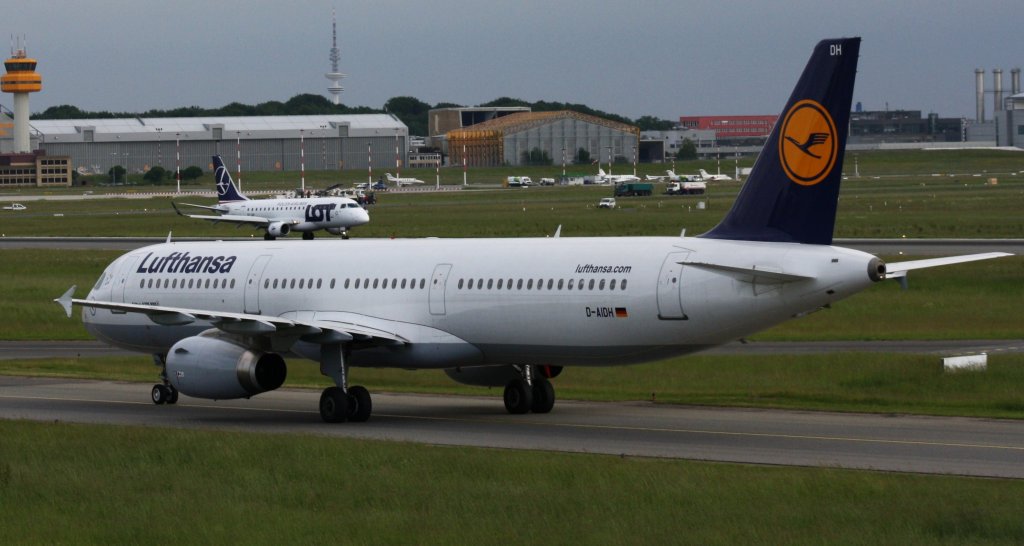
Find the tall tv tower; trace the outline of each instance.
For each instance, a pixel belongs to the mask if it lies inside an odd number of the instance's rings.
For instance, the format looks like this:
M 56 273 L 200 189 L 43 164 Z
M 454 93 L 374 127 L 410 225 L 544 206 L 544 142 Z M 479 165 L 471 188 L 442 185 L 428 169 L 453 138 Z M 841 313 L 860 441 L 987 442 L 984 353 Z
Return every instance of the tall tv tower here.
M 338 64 L 340 60 L 340 51 L 337 45 L 337 39 L 335 10 L 332 8 L 332 48 L 330 49 L 331 71 L 324 75 L 331 83 L 327 89 L 333 96 L 333 103 L 336 105 L 340 104 L 340 95 L 344 88 L 340 85 L 340 81 L 347 75 L 339 72 Z

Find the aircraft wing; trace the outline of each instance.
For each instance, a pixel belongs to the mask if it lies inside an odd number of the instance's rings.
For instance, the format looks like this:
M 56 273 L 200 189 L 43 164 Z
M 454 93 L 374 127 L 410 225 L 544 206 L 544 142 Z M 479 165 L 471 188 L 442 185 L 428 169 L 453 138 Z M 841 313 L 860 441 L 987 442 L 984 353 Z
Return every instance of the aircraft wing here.
M 985 253 L 938 258 L 926 259 L 892 263 L 887 264 L 886 269 L 886 278 L 898 278 L 905 277 L 909 271 L 914 270 L 953 264 L 1011 256 L 1014 254 L 1002 252 L 993 252 L 989 253 Z
M 239 215 L 231 215 L 227 214 L 219 215 L 207 215 L 187 214 L 180 211 L 172 202 L 172 205 L 178 214 L 185 217 L 210 221 L 214 223 L 224 222 L 242 225 L 251 225 L 258 227 L 265 228 L 270 224 L 270 220 L 264 217 L 259 216 Z M 296 219 L 281 221 L 284 223 L 293 225 L 299 223 Z M 220 210 L 214 207 L 199 207 L 214 210 Z
M 303 339 L 316 343 L 327 343 L 357 340 L 389 345 L 411 343 L 408 339 L 396 333 L 351 321 L 305 320 L 253 314 L 151 305 L 100 301 L 72 298 L 76 286 L 73 286 L 60 297 L 54 300 L 64 308 L 66 315 L 70 317 L 73 305 L 109 310 L 120 313 L 144 313 L 155 325 L 176 326 L 190 324 L 198 320 L 208 321 L 215 327 L 228 333 L 244 335 L 277 335 Z
M 227 208 L 220 206 L 210 206 L 194 204 L 185 203 L 181 203 L 182 205 L 187 206 L 221 212 L 227 212 Z M 173 208 L 178 211 L 176 204 L 172 201 L 171 203 Z

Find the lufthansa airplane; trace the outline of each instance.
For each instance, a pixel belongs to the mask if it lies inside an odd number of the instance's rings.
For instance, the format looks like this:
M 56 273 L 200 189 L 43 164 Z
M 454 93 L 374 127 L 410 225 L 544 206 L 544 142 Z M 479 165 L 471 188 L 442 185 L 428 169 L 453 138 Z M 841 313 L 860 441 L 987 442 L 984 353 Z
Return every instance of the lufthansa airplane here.
M 323 197 L 250 200 L 238 191 L 220 156 L 213 156 L 218 203 L 215 207 L 183 203 L 183 205 L 216 211 L 219 215 L 201 215 L 183 214 L 172 201 L 172 206 L 179 215 L 218 223 L 223 222 L 254 226 L 265 230 L 264 239 L 273 240 L 292 231 L 302 232 L 304 239 L 313 239 L 315 230 L 324 229 L 329 233 L 348 238 L 348 228 L 369 223 L 369 214 L 355 200 L 343 197 Z
M 261 241 L 164 243 L 129 252 L 109 264 L 85 299 L 73 298 L 74 286 L 57 300 L 70 317 L 73 304 L 81 306 L 85 328 L 98 339 L 117 346 L 153 355 L 163 378 L 151 391 L 154 403 L 175 402 L 179 393 L 209 399 L 249 397 L 282 386 L 292 357 L 311 359 L 334 384 L 322 392 L 318 407 L 324 421 L 367 421 L 373 405 L 367 388 L 349 385 L 349 374 L 361 366 L 444 370 L 453 380 L 474 385 L 504 387 L 504 404 L 511 414 L 551 412 L 556 397 L 550 380 L 566 367 L 624 365 L 692 353 L 741 338 L 837 302 L 888 278 L 901 278 L 914 269 L 1006 256 L 992 253 L 886 264 L 875 255 L 831 245 L 860 38 L 820 41 L 812 55 L 754 169 L 723 221 L 698 237 L 618 237 L 316 241 L 300 245 Z

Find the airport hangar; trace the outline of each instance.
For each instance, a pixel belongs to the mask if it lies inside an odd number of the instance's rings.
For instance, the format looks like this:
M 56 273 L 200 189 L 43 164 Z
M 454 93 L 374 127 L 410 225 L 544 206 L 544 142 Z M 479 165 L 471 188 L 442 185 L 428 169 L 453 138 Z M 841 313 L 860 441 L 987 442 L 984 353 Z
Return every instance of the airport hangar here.
M 143 173 L 156 164 L 172 172 L 177 167 L 199 166 L 205 171 L 212 169 L 211 156 L 220 153 L 232 172 L 239 156 L 243 175 L 248 171 L 299 171 L 304 158 L 304 168 L 311 170 L 364 170 L 371 166 L 380 173 L 408 164 L 408 127 L 397 118 L 389 114 L 343 115 L 83 119 L 75 120 L 33 120 L 31 134 L 33 154 L 36 158 L 52 157 L 70 158 L 69 167 L 83 174 L 105 174 L 112 166 L 119 165 L 132 173 Z M 0 152 L 10 145 L 10 139 L 0 138 Z M 40 185 L 23 178 L 21 184 L 8 183 L 4 185 Z M 65 183 L 49 185 L 71 185 L 70 175 Z M 180 151 L 180 164 L 175 157 Z
M 441 149 L 447 157 L 450 165 L 461 165 L 464 159 L 468 166 L 483 167 L 528 165 L 531 152 L 545 155 L 554 164 L 568 163 L 573 163 L 579 149 L 588 151 L 591 161 L 632 163 L 639 152 L 639 129 L 634 126 L 568 110 L 536 112 L 523 108 L 468 107 L 431 110 L 428 114 L 432 145 Z

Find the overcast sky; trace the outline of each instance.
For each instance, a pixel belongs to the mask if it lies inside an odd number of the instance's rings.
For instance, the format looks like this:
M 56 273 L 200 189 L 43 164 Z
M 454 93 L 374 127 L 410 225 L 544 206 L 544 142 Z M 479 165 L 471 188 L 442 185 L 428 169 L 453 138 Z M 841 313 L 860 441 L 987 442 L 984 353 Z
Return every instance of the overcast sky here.
M 345 72 L 343 104 L 379 108 L 392 96 L 413 96 L 431 104 L 445 101 L 471 106 L 501 97 L 578 103 L 633 118 L 649 115 L 676 121 L 680 115 L 778 114 L 818 39 L 860 35 L 863 39 L 854 100 L 870 110 L 909 109 L 973 118 L 975 113 L 974 68 L 1003 68 L 1005 90 L 1010 91 L 1010 69 L 1024 64 L 1021 36 L 1024 0 L 861 0 L 857 1 L 649 0 L 526 0 L 487 2 L 467 0 L 400 1 L 254 0 L 24 0 L 0 18 L 3 35 L 27 35 L 28 54 L 38 60 L 44 90 L 30 97 L 32 112 L 67 103 L 86 110 L 136 112 L 185 106 L 218 107 L 234 101 L 250 104 L 287 99 L 301 93 L 327 94 L 332 7 L 337 9 L 341 72 Z M 12 96 L 3 94 L 0 103 L 11 109 Z

